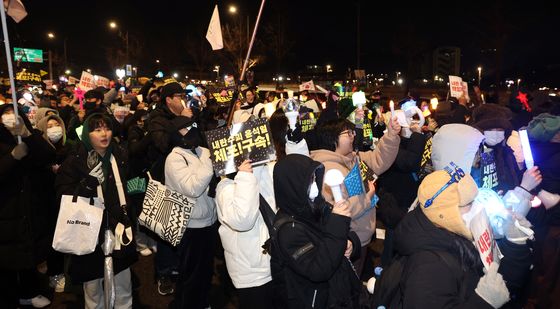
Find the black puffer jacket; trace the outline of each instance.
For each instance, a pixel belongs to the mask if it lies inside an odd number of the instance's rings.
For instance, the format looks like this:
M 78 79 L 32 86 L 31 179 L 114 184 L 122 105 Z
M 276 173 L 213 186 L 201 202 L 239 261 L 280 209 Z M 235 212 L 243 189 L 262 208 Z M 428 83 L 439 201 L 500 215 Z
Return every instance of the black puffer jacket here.
M 150 171 L 153 178 L 164 183 L 164 167 L 166 158 L 174 146 L 173 139 L 179 138 L 178 130 L 185 128 L 193 123 L 193 119 L 183 116 L 178 116 L 172 113 L 166 105 L 161 104 L 149 114 L 148 123 L 148 137 L 151 141 L 148 147 L 147 157 L 151 165 Z
M 104 255 L 101 249 L 101 245 L 104 240 L 104 232 L 107 226 L 114 231 L 116 226 L 119 222 L 129 227 L 134 220 L 133 213 L 128 206 L 126 215 L 120 205 L 115 179 L 111 168 L 109 168 L 103 195 L 105 208 L 104 215 L 99 235 L 98 243 L 93 253 L 81 256 L 72 256 L 69 272 L 73 282 L 83 282 L 103 278 L 104 260 Z M 77 194 L 82 197 L 97 197 L 96 189 L 90 190 L 80 182 L 88 176 L 90 170 L 87 165 L 88 154 L 84 146 L 80 142 L 75 152 L 69 156 L 60 168 L 55 185 L 58 196 Z M 120 251 L 114 251 L 113 256 L 114 273 L 116 274 L 129 267 L 137 260 L 136 246 L 134 241 L 126 246 L 122 246 Z M 127 154 L 125 150 L 113 142 L 113 154 L 115 158 L 126 194 L 126 182 L 128 178 Z
M 50 247 L 49 238 L 48 222 L 42 214 L 46 205 L 37 193 L 38 187 L 33 185 L 33 181 L 39 179 L 39 172 L 46 164 L 54 159 L 54 153 L 49 153 L 50 146 L 38 130 L 33 130 L 27 118 L 20 112 L 26 125 L 32 135 L 21 140 L 28 146 L 28 155 L 17 161 L 10 153 L 17 144 L 16 140 L 0 121 L 0 269 L 16 270 L 33 267 L 44 260 Z M 0 107 L 0 115 L 11 105 L 6 104 Z
M 470 241 L 462 237 L 435 226 L 424 214 L 421 209 L 417 208 L 405 216 L 395 231 L 395 249 L 398 255 L 407 258 L 401 276 L 390 278 L 383 275 L 375 291 L 382 294 L 385 287 L 394 285 L 389 280 L 398 280 L 401 291 L 401 308 L 486 308 L 491 309 L 492 307 L 476 294 L 474 290 L 482 274 L 482 265 L 476 249 Z
M 358 308 L 360 296 L 363 288 L 350 262 L 344 255 L 349 237 L 353 240 L 354 251 L 359 253 L 360 243 L 354 232 L 350 237 L 350 218 L 330 213 L 330 207 L 319 195 L 312 204 L 308 197 L 314 174 L 319 188 L 321 187 L 324 168 L 321 164 L 305 156 L 292 154 L 279 161 L 274 168 L 274 187 L 277 207 L 280 209 L 274 222 L 278 227 L 274 240 L 275 246 L 272 251 L 272 273 L 275 284 L 279 286 L 276 291 L 286 300 L 285 308 Z

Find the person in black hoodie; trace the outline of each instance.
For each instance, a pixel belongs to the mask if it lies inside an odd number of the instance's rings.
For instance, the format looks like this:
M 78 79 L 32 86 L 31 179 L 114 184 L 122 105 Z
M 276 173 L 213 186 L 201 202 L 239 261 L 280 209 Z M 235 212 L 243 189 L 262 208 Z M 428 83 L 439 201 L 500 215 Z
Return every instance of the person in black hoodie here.
M 38 179 L 40 169 L 50 161 L 55 159 L 48 152 L 49 145 L 38 130 L 34 130 L 31 124 L 23 112 L 19 109 L 19 125 L 15 124 L 16 118 L 12 104 L 5 104 L 0 106 L 0 114 L 2 118 L 0 126 L 0 276 L 7 284 L 0 291 L 0 304 L 4 307 L 17 307 L 18 301 L 22 304 L 41 308 L 51 304 L 49 300 L 39 294 L 39 281 L 36 266 L 45 260 L 49 246 L 46 220 L 37 214 L 44 205 L 38 195 L 32 181 Z M 18 145 L 17 136 L 21 136 L 22 142 Z
M 350 261 L 351 256 L 359 254 L 361 246 L 357 235 L 350 231 L 350 213 L 348 201 L 344 200 L 337 203 L 333 207 L 325 201 L 320 192 L 323 180 L 324 166 L 306 156 L 295 154 L 291 154 L 276 163 L 274 170 L 274 187 L 276 204 L 279 209 L 274 222 L 275 235 L 271 237 L 273 241 L 271 267 L 276 292 L 284 301 L 282 308 L 357 308 L 363 287 Z
M 71 118 L 68 124 L 67 135 L 71 140 L 78 141 L 79 138 L 76 132 L 76 128 L 80 127 L 87 118 L 91 115 L 97 113 L 103 114 L 109 117 L 111 121 L 111 125 L 113 132 L 113 136 L 117 137 L 120 136 L 121 129 L 121 125 L 114 117 L 110 112 L 110 110 L 103 104 L 104 95 L 101 91 L 95 90 L 90 90 L 85 93 L 83 102 L 84 112 L 80 111 Z

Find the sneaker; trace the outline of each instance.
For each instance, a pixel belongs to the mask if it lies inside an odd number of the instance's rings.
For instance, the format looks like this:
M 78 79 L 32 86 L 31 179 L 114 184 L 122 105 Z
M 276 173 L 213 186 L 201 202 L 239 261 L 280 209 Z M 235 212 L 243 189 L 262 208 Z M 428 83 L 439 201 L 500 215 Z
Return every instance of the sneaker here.
M 34 307 L 35 308 L 43 308 L 51 304 L 51 301 L 45 297 L 41 295 L 39 295 L 35 297 L 30 299 L 20 299 L 19 301 L 20 305 L 25 305 L 29 306 L 30 305 Z
M 143 257 L 150 256 L 152 254 L 152 250 L 149 249 L 149 248 L 145 248 L 139 251 L 140 255 L 145 256 Z
M 161 295 L 169 295 L 173 293 L 174 293 L 174 288 L 173 283 L 170 278 L 166 276 L 161 276 L 157 281 L 158 293 Z
M 51 276 L 49 279 L 49 286 L 52 288 L 54 288 L 55 292 L 61 293 L 59 292 L 64 292 L 65 286 L 65 278 L 64 274 L 58 274 L 60 275 Z

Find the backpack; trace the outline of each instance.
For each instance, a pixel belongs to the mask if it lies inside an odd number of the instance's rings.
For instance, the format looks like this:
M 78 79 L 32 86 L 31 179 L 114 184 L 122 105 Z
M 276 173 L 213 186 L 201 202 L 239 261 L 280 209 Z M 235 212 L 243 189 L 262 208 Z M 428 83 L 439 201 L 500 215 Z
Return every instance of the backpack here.
M 383 270 L 379 279 L 375 283 L 373 299 L 373 308 L 380 306 L 387 308 L 402 308 L 404 294 L 403 285 L 405 281 L 409 266 L 407 263 L 409 258 L 414 255 L 423 252 L 429 252 L 437 256 L 449 269 L 454 275 L 460 287 L 460 297 L 464 298 L 466 294 L 466 287 L 463 283 L 463 272 L 457 260 L 448 253 L 440 251 L 425 250 L 413 253 L 411 256 L 406 256 L 398 255 L 394 257 L 390 265 Z

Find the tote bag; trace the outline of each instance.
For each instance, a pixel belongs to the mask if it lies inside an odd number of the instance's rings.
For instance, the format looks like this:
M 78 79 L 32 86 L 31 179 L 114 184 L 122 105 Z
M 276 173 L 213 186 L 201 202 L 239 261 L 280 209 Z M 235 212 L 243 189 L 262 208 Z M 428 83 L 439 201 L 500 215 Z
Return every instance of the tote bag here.
M 157 181 L 152 179 L 148 172 L 149 179 L 143 204 L 143 208 L 141 213 L 138 218 L 140 225 L 144 226 L 154 232 L 164 240 L 175 246 L 179 244 L 189 221 L 192 213 L 195 202 L 186 196 L 168 188 L 164 185 Z
M 52 246 L 57 251 L 77 255 L 84 255 L 94 252 L 96 246 L 103 217 L 103 213 L 104 207 L 101 199 L 80 197 L 76 195 L 63 195 L 61 199 L 61 203 L 56 225 Z

